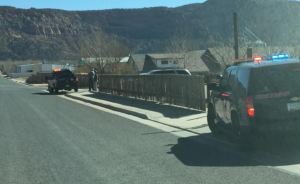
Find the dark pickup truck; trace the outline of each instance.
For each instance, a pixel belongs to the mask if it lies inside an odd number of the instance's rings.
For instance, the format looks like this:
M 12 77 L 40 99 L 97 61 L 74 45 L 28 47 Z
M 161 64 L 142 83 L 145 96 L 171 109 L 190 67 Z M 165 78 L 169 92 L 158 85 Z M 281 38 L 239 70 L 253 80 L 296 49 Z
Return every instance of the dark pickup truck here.
M 76 93 L 78 90 L 78 79 L 70 70 L 66 69 L 54 69 L 52 73 L 47 76 L 46 79 L 48 82 L 48 90 L 51 94 L 54 92 L 57 94 L 59 90 L 66 90 L 71 91 L 73 88 Z

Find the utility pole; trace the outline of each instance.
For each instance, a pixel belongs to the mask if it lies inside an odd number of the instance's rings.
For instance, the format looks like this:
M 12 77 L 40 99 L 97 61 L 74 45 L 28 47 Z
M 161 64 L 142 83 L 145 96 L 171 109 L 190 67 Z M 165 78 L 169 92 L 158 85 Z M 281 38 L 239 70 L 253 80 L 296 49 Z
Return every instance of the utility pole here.
M 233 14 L 234 28 L 234 45 L 235 55 L 235 59 L 238 59 L 239 57 L 239 52 L 238 37 L 238 16 L 236 12 Z
M 252 48 L 248 47 L 247 50 L 247 58 L 252 58 L 253 57 L 252 52 Z

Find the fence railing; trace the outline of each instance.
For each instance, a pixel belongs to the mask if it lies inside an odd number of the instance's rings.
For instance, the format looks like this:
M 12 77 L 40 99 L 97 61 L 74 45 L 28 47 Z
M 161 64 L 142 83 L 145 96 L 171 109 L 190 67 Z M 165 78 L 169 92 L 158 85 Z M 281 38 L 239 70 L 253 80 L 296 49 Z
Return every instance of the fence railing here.
M 161 102 L 191 108 L 203 110 L 205 111 L 206 109 L 205 101 L 204 76 L 195 76 L 173 75 L 100 75 L 99 78 L 99 91 L 101 92 L 130 97 L 140 98 L 141 99 Z

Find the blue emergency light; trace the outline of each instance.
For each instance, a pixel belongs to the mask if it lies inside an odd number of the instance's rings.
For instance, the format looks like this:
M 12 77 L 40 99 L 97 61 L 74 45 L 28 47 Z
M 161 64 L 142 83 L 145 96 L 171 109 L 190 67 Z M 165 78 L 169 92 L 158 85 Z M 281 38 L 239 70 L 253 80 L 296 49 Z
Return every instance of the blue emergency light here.
M 288 59 L 290 58 L 290 54 L 277 54 L 275 55 L 271 55 L 272 62 L 273 61 L 279 61 L 283 60 Z

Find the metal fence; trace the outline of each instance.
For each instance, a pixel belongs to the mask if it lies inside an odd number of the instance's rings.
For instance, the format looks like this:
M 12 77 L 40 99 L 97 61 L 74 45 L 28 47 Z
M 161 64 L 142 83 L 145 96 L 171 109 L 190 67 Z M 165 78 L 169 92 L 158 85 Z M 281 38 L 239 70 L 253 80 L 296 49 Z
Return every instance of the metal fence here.
M 139 98 L 141 99 L 161 102 L 195 109 L 206 110 L 205 101 L 204 76 L 195 76 L 173 75 L 100 75 L 99 78 L 99 91 L 101 92 L 113 94 L 122 96 Z

